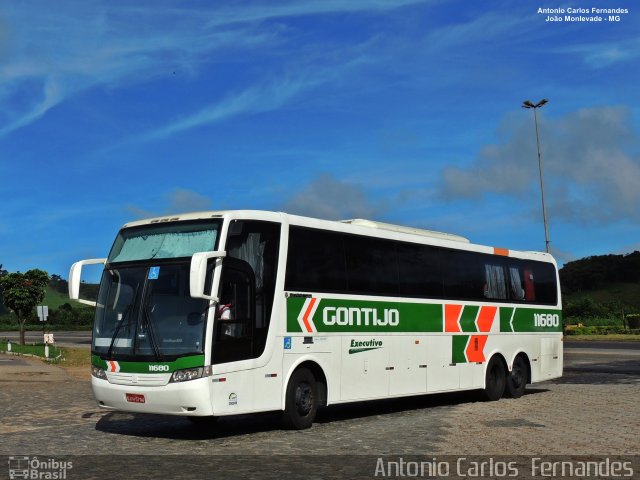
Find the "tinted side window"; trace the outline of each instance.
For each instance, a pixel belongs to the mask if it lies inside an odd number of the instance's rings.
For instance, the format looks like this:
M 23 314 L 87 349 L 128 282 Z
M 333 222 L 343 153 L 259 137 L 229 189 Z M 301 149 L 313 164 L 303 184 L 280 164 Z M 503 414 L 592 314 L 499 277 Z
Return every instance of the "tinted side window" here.
M 551 264 L 539 262 L 531 262 L 529 266 L 533 277 L 533 283 L 535 287 L 536 297 L 535 301 L 538 303 L 547 304 L 553 304 L 557 303 L 557 295 L 556 274 L 554 266 Z
M 243 221 L 235 221 L 230 224 L 226 249 L 229 257 L 241 260 L 247 263 L 251 269 L 255 278 L 255 316 L 252 327 L 253 337 L 253 356 L 257 357 L 263 352 L 267 337 L 274 300 L 280 236 L 280 224 L 270 222 L 241 220 Z
M 347 288 L 344 248 L 341 234 L 297 227 L 291 227 L 290 231 L 285 286 L 286 290 L 295 290 L 325 292 L 345 292 Z
M 480 300 L 484 299 L 485 283 L 485 263 L 481 255 L 473 252 L 444 250 L 443 255 L 444 285 L 444 293 L 445 297 L 452 298 L 474 300 Z
M 475 252 L 452 250 L 440 247 L 400 242 L 291 226 L 285 288 L 291 290 L 427 298 L 441 298 L 476 301 L 535 303 L 552 305 L 557 302 L 556 274 L 554 265 L 542 262 L 522 260 Z
M 398 296 L 398 268 L 395 242 L 353 235 L 345 235 L 344 238 L 347 274 L 348 291 L 353 294 Z
M 440 298 L 443 294 L 442 261 L 442 254 L 440 249 L 422 245 L 400 243 L 397 248 L 399 275 L 399 295 L 406 296 L 428 298 Z

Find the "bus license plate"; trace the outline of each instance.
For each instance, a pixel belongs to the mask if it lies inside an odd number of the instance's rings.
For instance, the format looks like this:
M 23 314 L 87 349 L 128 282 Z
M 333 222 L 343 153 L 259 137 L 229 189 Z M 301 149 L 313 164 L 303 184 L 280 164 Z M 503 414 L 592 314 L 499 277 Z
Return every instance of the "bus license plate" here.
M 143 394 L 127 393 L 126 394 L 126 399 L 128 402 L 135 403 L 145 403 L 145 398 Z

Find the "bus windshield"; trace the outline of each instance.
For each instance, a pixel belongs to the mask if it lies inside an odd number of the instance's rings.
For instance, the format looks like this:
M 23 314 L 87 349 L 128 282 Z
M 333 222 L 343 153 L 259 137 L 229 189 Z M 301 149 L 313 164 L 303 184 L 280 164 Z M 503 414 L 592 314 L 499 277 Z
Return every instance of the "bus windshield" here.
M 108 258 L 108 263 L 186 257 L 191 257 L 194 253 L 213 250 L 218 236 L 219 222 L 195 223 L 156 224 L 148 226 L 123 229 L 119 233 L 115 241 Z
M 92 352 L 97 355 L 112 358 L 143 357 L 157 361 L 186 355 L 203 353 L 205 324 L 209 301 L 191 298 L 189 292 L 189 261 L 181 261 L 152 266 L 129 266 L 122 268 L 111 268 L 104 271 L 99 291 L 94 324 Z
M 205 325 L 209 301 L 191 298 L 189 288 L 190 258 L 196 252 L 215 250 L 221 221 L 212 220 L 203 222 L 173 222 L 126 228 L 120 231 L 110 252 L 100 285 L 95 315 L 92 348 L 93 353 L 102 357 L 142 360 L 164 360 L 181 356 L 203 353 Z

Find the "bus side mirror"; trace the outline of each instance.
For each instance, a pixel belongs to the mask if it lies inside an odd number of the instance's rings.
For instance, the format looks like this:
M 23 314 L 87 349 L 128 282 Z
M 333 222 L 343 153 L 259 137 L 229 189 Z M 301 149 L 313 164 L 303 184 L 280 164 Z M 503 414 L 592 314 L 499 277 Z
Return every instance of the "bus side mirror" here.
M 191 261 L 190 272 L 190 296 L 193 298 L 200 298 L 216 302 L 220 299 L 217 297 L 206 295 L 204 291 L 207 271 L 207 264 L 209 259 L 216 258 L 216 262 L 214 274 L 213 291 L 217 291 L 217 284 L 219 284 L 219 267 L 221 266 L 222 260 L 226 255 L 226 251 L 212 251 L 208 252 L 200 252 L 193 254 Z
M 69 274 L 68 286 L 69 290 L 69 297 L 71 300 L 75 300 L 81 303 L 95 307 L 97 302 L 81 299 L 79 297 L 79 293 L 81 278 L 82 267 L 85 265 L 96 264 L 100 263 L 105 264 L 107 260 L 106 258 L 101 258 L 99 259 L 89 259 L 76 262 L 72 265 Z

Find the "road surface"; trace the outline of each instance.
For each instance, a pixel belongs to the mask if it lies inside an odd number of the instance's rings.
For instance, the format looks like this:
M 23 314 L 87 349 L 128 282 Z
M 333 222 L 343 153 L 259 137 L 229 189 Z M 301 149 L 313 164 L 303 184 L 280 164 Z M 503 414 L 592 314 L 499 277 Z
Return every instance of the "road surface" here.
M 519 478 L 542 478 L 530 476 L 532 458 L 547 455 L 553 461 L 623 461 L 634 467 L 632 479 L 640 472 L 638 427 L 640 423 L 637 395 L 640 384 L 640 350 L 634 345 L 567 344 L 565 350 L 565 374 L 561 378 L 529 386 L 524 397 L 483 403 L 473 391 L 337 405 L 323 410 L 311 429 L 304 431 L 282 431 L 278 413 L 219 418 L 218 425 L 199 428 L 183 418 L 161 415 L 148 415 L 104 411 L 98 408 L 91 392 L 88 372 L 84 368 L 72 375 L 66 370 L 27 357 L 0 356 L 0 479 L 10 457 L 73 464 L 65 478 L 119 478 L 126 474 L 129 479 L 163 478 L 286 479 L 374 478 L 379 459 L 392 462 L 412 459 L 451 467 L 451 475 L 431 475 L 422 478 L 496 478 L 496 475 L 455 475 L 457 466 L 475 461 L 516 461 Z

